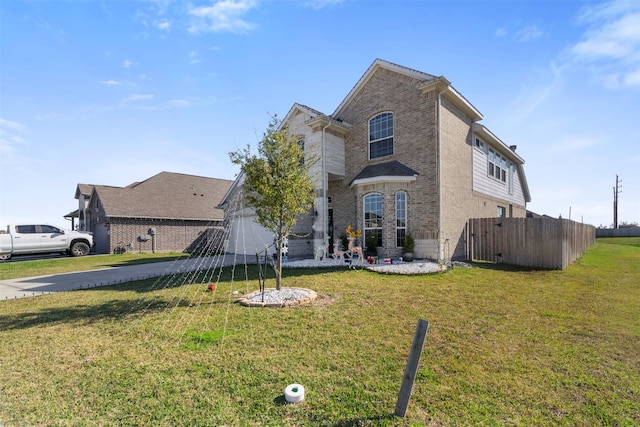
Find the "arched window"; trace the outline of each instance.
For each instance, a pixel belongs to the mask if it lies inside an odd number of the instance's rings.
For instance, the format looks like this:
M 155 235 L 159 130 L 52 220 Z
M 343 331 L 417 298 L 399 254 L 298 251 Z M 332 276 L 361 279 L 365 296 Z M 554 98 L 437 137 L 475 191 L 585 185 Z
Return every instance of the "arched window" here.
M 382 246 L 383 209 L 383 198 L 381 194 L 377 193 L 374 193 L 364 196 L 364 241 L 366 242 L 370 235 L 374 235 L 376 238 L 378 247 Z
M 396 246 L 401 248 L 404 244 L 404 240 L 406 235 L 407 227 L 407 193 L 403 191 L 400 191 L 396 193 L 395 201 L 396 219 Z
M 369 122 L 369 159 L 373 159 L 381 157 L 393 155 L 394 149 L 394 115 L 390 112 L 375 115 Z

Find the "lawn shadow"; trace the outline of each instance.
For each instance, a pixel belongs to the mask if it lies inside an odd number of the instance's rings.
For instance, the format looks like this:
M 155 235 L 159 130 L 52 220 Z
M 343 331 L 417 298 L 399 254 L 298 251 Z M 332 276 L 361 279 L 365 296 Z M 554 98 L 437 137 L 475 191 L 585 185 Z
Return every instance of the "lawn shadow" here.
M 106 267 L 122 267 L 136 265 L 147 264 L 151 264 L 163 262 L 173 262 L 181 260 L 187 259 L 187 256 L 183 255 L 176 255 L 170 256 L 166 256 L 150 258 L 133 259 L 119 262 L 115 263 L 107 263 L 103 265 Z
M 538 268 L 534 267 L 520 266 L 511 264 L 501 263 L 497 263 L 485 261 L 474 261 L 467 264 L 469 264 L 473 268 L 475 268 L 491 270 L 513 272 L 528 272 L 545 271 L 549 271 L 549 269 Z M 465 268 L 466 267 L 461 267 L 454 264 L 453 267 L 455 269 Z
M 160 276 L 105 285 L 95 286 L 85 289 L 91 291 L 132 291 L 138 293 L 147 293 L 197 284 L 214 283 L 220 285 L 231 284 L 235 282 L 253 281 L 259 279 L 258 267 L 254 264 L 243 264 L 236 267 L 228 266 L 213 269 L 201 270 L 196 274 L 192 272 L 182 273 L 173 273 Z M 311 267 L 309 268 L 291 268 L 283 271 L 283 279 L 321 274 L 336 271 L 336 269 Z M 275 272 L 271 269 L 267 269 L 266 279 L 268 283 L 275 283 Z M 344 269 L 337 269 L 343 272 Z
M 61 323 L 71 323 L 80 322 L 84 324 L 90 324 L 104 320 L 123 319 L 137 312 L 162 311 L 171 301 L 160 299 L 155 299 L 146 304 L 132 304 L 132 300 L 113 300 L 94 305 L 80 305 L 65 307 L 49 307 L 34 311 L 11 315 L 0 315 L 0 330 L 15 330 Z M 189 307 L 193 302 L 183 299 L 177 304 L 181 307 Z

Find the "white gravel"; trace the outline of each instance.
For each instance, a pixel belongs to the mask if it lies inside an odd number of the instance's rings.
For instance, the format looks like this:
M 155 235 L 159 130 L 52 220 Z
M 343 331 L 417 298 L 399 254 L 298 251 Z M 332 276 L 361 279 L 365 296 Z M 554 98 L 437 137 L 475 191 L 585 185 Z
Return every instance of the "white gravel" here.
M 354 268 L 363 268 L 380 273 L 409 275 L 414 274 L 425 274 L 443 271 L 447 268 L 435 262 L 420 260 L 416 260 L 412 262 L 405 262 L 393 259 L 393 264 L 372 264 L 356 262 L 353 265 Z M 330 259 L 323 261 L 317 261 L 312 258 L 307 260 L 300 260 L 290 261 L 283 263 L 283 268 L 336 267 L 349 267 L 349 263 L 340 262 Z
M 447 268 L 437 263 L 426 261 L 403 262 L 395 259 L 392 264 L 374 264 L 355 262 L 353 267 L 361 269 L 368 269 L 379 273 L 407 275 L 435 273 L 443 271 Z M 253 303 L 278 304 L 284 304 L 293 301 L 297 301 L 309 297 L 310 293 L 306 289 L 282 287 L 281 290 L 269 289 L 265 290 L 263 299 L 263 293 L 257 292 L 248 296 L 247 300 Z M 289 261 L 283 263 L 283 268 L 289 268 L 350 267 L 348 263 L 340 262 L 330 259 L 323 261 L 317 261 L 312 259 Z
M 309 296 L 309 292 L 305 290 L 293 288 L 283 288 L 281 290 L 269 289 L 265 290 L 264 295 L 264 302 L 262 293 L 257 293 L 249 298 L 250 301 L 257 302 L 263 302 L 268 304 L 277 303 L 281 303 L 289 301 L 296 301 L 305 298 Z

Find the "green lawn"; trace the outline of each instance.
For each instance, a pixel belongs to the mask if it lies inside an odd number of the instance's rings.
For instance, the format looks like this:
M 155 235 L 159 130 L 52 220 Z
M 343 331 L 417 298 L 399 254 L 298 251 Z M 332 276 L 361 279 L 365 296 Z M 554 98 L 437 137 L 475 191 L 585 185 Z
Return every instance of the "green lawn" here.
M 15 257 L 16 262 L 0 262 L 0 280 L 26 277 L 30 277 L 106 268 L 125 265 L 130 265 L 144 263 L 171 261 L 180 258 L 185 258 L 189 255 L 180 253 L 126 253 L 128 254 L 108 255 L 93 255 L 75 258 L 71 257 L 55 258 L 36 260 L 22 261 L 19 256 Z
M 493 425 L 640 426 L 640 238 L 599 239 L 584 256 L 563 272 L 504 269 L 485 264 L 482 268 L 457 268 L 442 274 L 423 276 L 390 276 L 365 271 L 285 270 L 285 286 L 313 288 L 320 296 L 312 305 L 283 309 L 245 308 L 233 303 L 232 291 L 247 292 L 257 289 L 256 268 L 242 265 L 210 273 L 205 277 L 176 277 L 0 302 L 0 424 L 7 426 L 42 425 L 264 426 L 324 426 L 397 425 L 406 426 Z M 406 418 L 396 418 L 393 414 L 417 320 L 428 319 L 430 326 Z M 305 400 L 297 405 L 285 404 L 283 390 L 291 382 L 305 385 Z M 207 282 L 219 282 L 216 292 L 206 292 Z

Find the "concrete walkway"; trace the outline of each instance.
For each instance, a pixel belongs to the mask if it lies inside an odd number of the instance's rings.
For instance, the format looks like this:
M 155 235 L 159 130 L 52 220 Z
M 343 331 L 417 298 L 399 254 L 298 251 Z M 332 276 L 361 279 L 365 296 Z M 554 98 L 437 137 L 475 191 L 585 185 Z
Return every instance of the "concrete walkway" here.
M 121 266 L 103 269 L 26 278 L 0 280 L 0 301 L 41 295 L 58 292 L 90 288 L 152 278 L 177 273 L 208 269 L 232 265 L 234 261 L 233 254 L 219 257 L 200 257 L 174 261 Z

